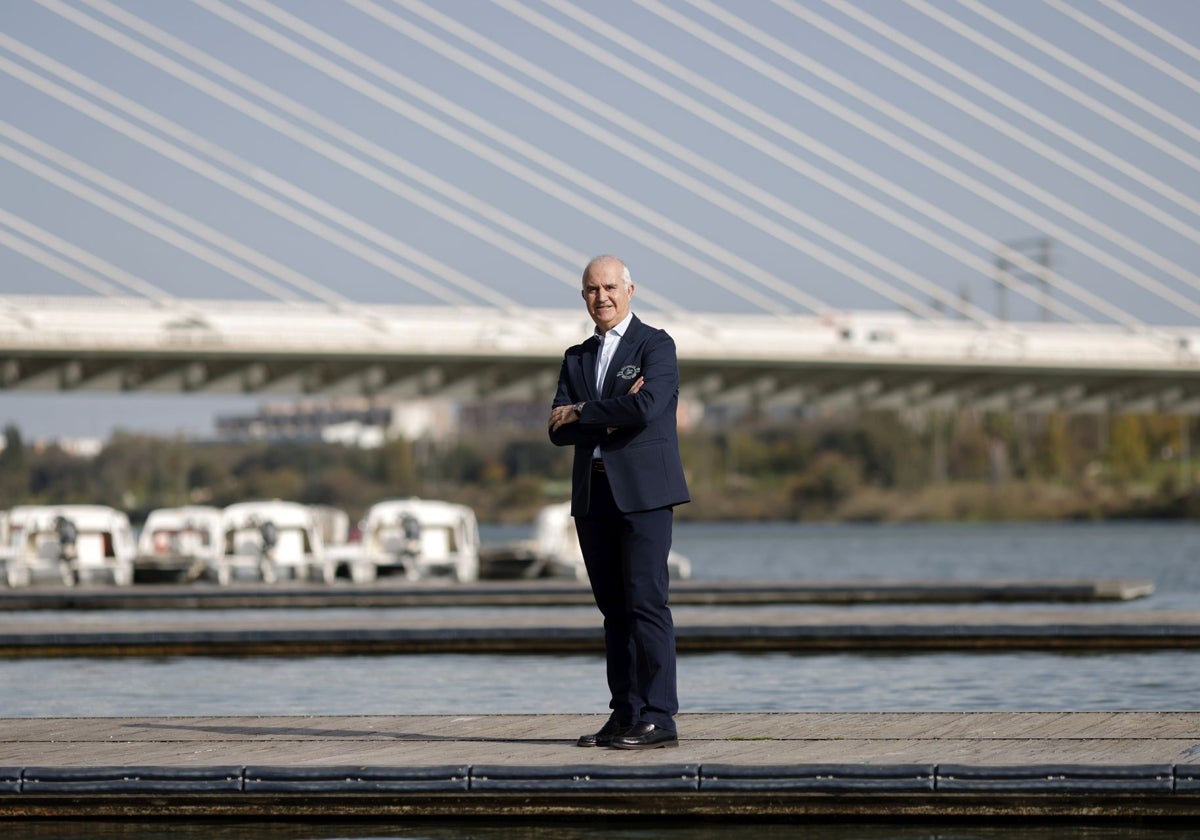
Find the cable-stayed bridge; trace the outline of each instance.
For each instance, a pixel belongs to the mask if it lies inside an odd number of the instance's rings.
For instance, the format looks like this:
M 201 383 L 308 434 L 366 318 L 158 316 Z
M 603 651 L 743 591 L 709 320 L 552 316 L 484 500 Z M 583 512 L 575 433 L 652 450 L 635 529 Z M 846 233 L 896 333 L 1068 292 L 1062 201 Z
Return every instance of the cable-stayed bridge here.
M 688 0 L 628 0 L 600 5 L 541 0 L 438 4 L 413 0 L 344 2 L 32 0 L 0 11 L 0 389 L 335 394 L 548 399 L 563 349 L 590 331 L 578 294 L 581 265 L 599 251 L 623 256 L 636 280 L 635 311 L 677 338 L 686 396 L 703 401 L 846 403 L 865 406 L 1197 413 L 1200 402 L 1200 10 L 1186 0 L 1064 0 L 998 5 L 972 0 L 774 0 L 751 4 Z
M 281 311 L 277 304 L 190 304 L 167 308 L 131 301 L 38 300 L 25 325 L 10 312 L 0 349 L 6 357 L 0 372 L 8 388 L 169 392 L 367 395 L 398 399 L 446 395 L 466 400 L 547 401 L 554 391 L 562 350 L 585 334 L 590 325 L 576 310 L 530 309 L 506 321 L 490 310 L 439 307 L 378 307 L 337 311 L 323 305 L 298 304 Z M 794 404 L 906 409 L 910 408 L 1101 412 L 1116 411 L 1200 413 L 1200 331 L 1134 333 L 1122 328 L 1030 324 L 984 328 L 945 321 L 921 321 L 900 315 L 857 313 L 828 319 L 809 316 L 693 316 L 663 321 L 681 350 L 682 396 L 705 403 Z

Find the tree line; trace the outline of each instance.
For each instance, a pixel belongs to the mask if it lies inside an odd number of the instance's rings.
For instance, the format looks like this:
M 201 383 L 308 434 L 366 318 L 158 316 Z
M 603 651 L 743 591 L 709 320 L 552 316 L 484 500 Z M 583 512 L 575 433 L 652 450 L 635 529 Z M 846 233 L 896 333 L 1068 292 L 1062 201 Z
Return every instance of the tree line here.
M 872 521 L 1151 517 L 1200 516 L 1200 495 L 1195 488 L 1190 421 L 1174 415 L 1016 415 L 1000 413 L 906 414 L 882 412 L 795 418 L 744 416 L 735 421 L 683 431 L 681 447 L 694 502 L 676 511 L 681 520 L 841 520 Z M 222 443 L 117 433 L 94 458 L 76 457 L 55 446 L 32 446 L 10 425 L 0 457 L 0 510 L 20 504 L 93 503 L 123 508 L 137 522 L 154 508 L 189 504 L 225 505 L 249 499 L 278 498 L 339 507 L 357 519 L 374 500 L 411 495 L 468 503 L 484 522 L 528 522 L 541 505 L 569 497 L 571 452 L 550 445 L 542 432 L 498 431 L 445 442 L 392 440 L 376 450 L 323 443 Z

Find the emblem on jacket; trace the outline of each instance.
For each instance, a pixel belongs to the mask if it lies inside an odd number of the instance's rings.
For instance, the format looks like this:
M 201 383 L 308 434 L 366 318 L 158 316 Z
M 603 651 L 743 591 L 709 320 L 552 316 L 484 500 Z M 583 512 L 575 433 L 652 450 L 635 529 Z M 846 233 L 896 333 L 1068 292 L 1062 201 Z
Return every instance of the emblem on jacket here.
M 640 367 L 631 365 L 627 365 L 619 370 L 617 373 L 617 377 L 621 379 L 625 379 L 629 380 L 634 379 L 640 374 Z

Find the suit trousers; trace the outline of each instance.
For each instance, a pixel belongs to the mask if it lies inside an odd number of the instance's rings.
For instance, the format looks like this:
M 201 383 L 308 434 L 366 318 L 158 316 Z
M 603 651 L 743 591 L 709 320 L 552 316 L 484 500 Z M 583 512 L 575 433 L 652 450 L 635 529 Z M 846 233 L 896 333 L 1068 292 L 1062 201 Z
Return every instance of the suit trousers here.
M 623 513 L 616 506 L 605 473 L 592 470 L 588 513 L 576 518 L 576 528 L 596 604 L 603 617 L 608 682 L 614 719 L 626 724 L 644 722 L 675 732 L 674 716 L 678 710 L 674 624 L 668 604 L 669 573 L 667 561 L 672 539 L 673 508 Z

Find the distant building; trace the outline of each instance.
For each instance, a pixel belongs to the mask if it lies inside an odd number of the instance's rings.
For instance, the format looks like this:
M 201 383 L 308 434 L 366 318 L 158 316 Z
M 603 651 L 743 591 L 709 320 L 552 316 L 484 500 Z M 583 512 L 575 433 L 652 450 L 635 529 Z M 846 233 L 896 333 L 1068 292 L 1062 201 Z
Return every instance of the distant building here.
M 426 399 L 391 402 L 362 397 L 355 397 L 264 404 L 254 415 L 220 415 L 216 421 L 216 439 L 223 442 L 328 442 L 367 449 L 377 448 L 392 439 L 444 441 L 458 436 L 482 433 L 544 434 L 550 403 L 490 402 L 455 403 L 448 400 Z M 704 407 L 684 400 L 679 407 L 679 429 L 686 430 L 696 425 L 704 415 Z
M 30 447 L 36 452 L 42 452 L 53 446 L 74 457 L 86 459 L 93 459 L 103 451 L 105 444 L 103 439 L 95 437 L 85 437 L 71 438 L 64 437 L 60 438 L 44 439 L 35 440 Z
M 465 404 L 460 407 L 460 432 L 466 434 L 483 432 L 530 433 L 545 432 L 550 403 L 477 402 Z
M 337 398 L 328 400 L 302 400 L 295 402 L 265 404 L 254 415 L 223 415 L 216 419 L 216 438 L 224 442 L 328 442 L 367 449 L 380 447 L 388 440 L 402 437 L 409 440 L 429 439 L 438 440 L 452 436 L 457 430 L 457 412 L 453 404 L 444 400 L 412 400 L 400 403 L 363 398 Z
M 484 402 L 463 404 L 460 408 L 459 433 L 469 433 L 486 431 L 495 432 L 546 434 L 547 422 L 550 409 L 550 402 L 548 398 L 545 402 L 529 403 L 503 402 Z M 677 423 L 680 431 L 688 431 L 697 425 L 705 416 L 704 405 L 684 399 L 680 401 L 677 412 Z

